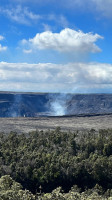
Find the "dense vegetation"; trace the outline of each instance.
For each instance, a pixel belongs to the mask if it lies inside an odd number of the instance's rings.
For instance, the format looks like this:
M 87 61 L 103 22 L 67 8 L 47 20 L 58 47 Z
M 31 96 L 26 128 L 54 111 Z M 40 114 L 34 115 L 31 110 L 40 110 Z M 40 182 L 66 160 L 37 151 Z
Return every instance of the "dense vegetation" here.
M 21 189 L 23 188 L 21 184 L 14 181 L 9 175 L 5 175 L 0 178 L 0 200 L 112 200 L 112 198 L 108 196 L 110 196 L 112 195 L 112 191 L 109 190 L 105 195 L 102 195 L 102 188 L 99 186 L 97 185 L 93 188 L 95 189 L 88 190 L 84 192 L 80 192 L 80 191 L 77 187 L 77 186 L 72 187 L 69 193 L 64 193 L 60 187 L 57 188 L 50 193 L 38 193 L 34 195 L 30 191 Z
M 45 132 L 41 131 L 33 131 L 26 135 L 22 134 L 18 134 L 13 132 L 7 135 L 1 132 L 0 134 L 0 200 L 10 199 L 6 197 L 6 193 L 10 193 L 17 196 L 18 194 L 18 199 L 41 199 L 45 200 L 50 199 L 66 200 L 85 199 L 104 199 L 111 199 L 110 196 L 112 196 L 112 129 L 95 131 L 94 129 L 87 131 L 87 130 L 71 132 L 62 132 L 59 127 L 54 131 L 49 130 Z M 35 194 L 40 192 L 40 184 L 42 188 L 42 196 L 37 198 Z M 10 184 L 4 190 L 5 184 Z M 21 197 L 26 195 L 30 195 L 23 198 Z M 63 193 L 61 190 L 62 187 Z

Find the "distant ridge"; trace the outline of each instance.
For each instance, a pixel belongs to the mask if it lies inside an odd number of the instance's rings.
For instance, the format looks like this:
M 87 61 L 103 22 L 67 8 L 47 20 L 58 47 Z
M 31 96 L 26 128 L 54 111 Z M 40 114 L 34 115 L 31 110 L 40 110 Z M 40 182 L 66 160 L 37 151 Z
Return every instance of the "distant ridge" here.
M 10 92 L 0 91 L 0 117 L 28 117 L 49 116 L 73 116 L 71 115 L 80 116 L 103 115 L 108 114 L 108 115 L 112 114 L 112 94 L 72 94 L 66 93 L 68 94 L 62 93 L 44 93 L 24 92 Z

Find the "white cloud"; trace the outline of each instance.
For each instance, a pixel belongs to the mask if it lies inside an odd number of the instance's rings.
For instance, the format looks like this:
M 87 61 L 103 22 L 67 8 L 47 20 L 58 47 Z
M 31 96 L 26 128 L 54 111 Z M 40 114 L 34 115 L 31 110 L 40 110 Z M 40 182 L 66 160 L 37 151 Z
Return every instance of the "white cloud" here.
M 63 7 L 70 9 L 70 8 L 77 9 L 81 9 L 82 11 L 86 11 L 86 13 L 89 9 L 92 13 L 93 11 L 96 15 L 96 11 L 95 13 L 96 9 L 99 13 L 101 13 L 106 17 L 112 17 L 112 0 L 68 0 L 70 1 L 66 0 L 60 0 L 60 5 Z
M 9 19 L 17 23 L 27 25 L 31 25 L 38 22 L 40 25 L 41 27 L 42 23 L 44 25 L 49 23 L 47 22 L 53 21 L 54 23 L 54 25 L 52 25 L 52 28 L 56 26 L 60 27 L 58 26 L 64 27 L 62 28 L 68 27 L 68 22 L 65 16 L 61 14 L 57 15 L 56 14 L 52 12 L 52 15 L 51 13 L 47 14 L 41 14 L 41 15 L 36 12 L 32 12 L 30 9 L 31 6 L 27 7 L 24 7 L 20 5 L 14 6 L 13 4 L 13 6 L 9 8 L 10 7 L 6 8 L 4 7 L 0 7 L 0 16 L 1 14 L 3 15 Z
M 23 49 L 23 53 L 29 54 L 32 53 L 32 49 Z
M 59 25 L 57 26 L 60 26 L 64 28 L 68 27 L 68 25 L 69 23 L 67 19 L 64 15 L 60 14 L 62 15 L 49 14 L 44 16 L 43 17 L 43 18 L 48 20 L 49 21 L 53 21 L 57 24 Z
M 5 51 L 7 50 L 7 46 L 2 46 L 0 43 L 0 52 Z M 0 36 L 0 40 L 4 40 L 4 38 L 1 34 Z
M 31 25 L 32 22 L 38 21 L 41 17 L 41 16 L 34 13 L 30 11 L 29 10 L 27 7 L 22 8 L 19 4 L 17 7 L 9 8 L 11 9 L 0 8 L 0 13 L 5 15 L 6 16 L 10 19 L 18 23 L 27 25 Z
M 7 50 L 7 46 L 2 46 L 0 43 L 0 53 L 2 51 L 6 51 Z
M 107 1 L 103 0 L 92 0 L 93 4 L 96 6 L 96 10 L 102 13 L 104 15 L 102 16 L 108 17 L 112 17 L 112 0 L 105 0 Z
M 61 0 L 58 2 L 58 6 L 63 9 L 63 8 L 66 9 L 72 9 L 74 11 L 80 9 L 80 11 L 85 12 L 83 11 L 87 12 L 88 10 L 96 14 L 96 10 L 100 13 L 104 14 L 103 15 L 103 16 L 108 17 L 112 17 L 112 0 L 68 0 L 70 1 L 66 0 Z M 32 0 L 34 1 L 30 0 L 12 0 L 13 2 L 32 6 L 32 4 L 36 6 L 38 6 L 42 7 L 46 5 L 48 6 L 52 4 L 52 5 L 57 6 L 57 0 Z
M 0 36 L 0 40 L 3 40 L 4 38 L 1 34 Z
M 97 34 L 89 33 L 85 33 L 79 30 L 80 31 L 71 30 L 73 29 L 65 28 L 67 29 L 63 29 L 60 33 L 54 33 L 50 31 L 46 31 L 41 33 L 37 33 L 35 37 L 34 38 L 30 38 L 28 41 L 24 39 L 22 40 L 22 44 L 25 45 L 29 46 L 35 49 L 42 49 L 40 50 L 48 49 L 55 50 L 61 52 L 66 52 L 79 53 L 77 52 L 84 53 L 90 52 L 94 53 L 99 52 L 102 50 L 94 43 L 99 39 L 103 39 L 103 37 Z
M 112 65 L 110 64 L 94 63 L 70 63 L 63 65 L 64 64 L 42 63 L 37 64 L 19 63 L 11 63 L 1 62 L 0 65 L 0 90 L 32 91 L 47 92 L 80 92 L 84 93 L 86 91 L 90 91 L 92 88 L 91 92 L 93 92 L 97 89 L 101 90 L 102 88 L 106 93 L 106 90 L 112 89 Z
M 65 8 L 72 9 L 81 9 L 79 10 L 85 12 L 90 11 L 96 15 L 96 11 L 98 15 L 99 13 L 101 18 L 101 14 L 102 15 L 105 17 L 111 18 L 112 16 L 112 0 L 68 0 L 70 1 L 66 0 L 60 0 L 60 3 L 62 7 L 64 6 Z

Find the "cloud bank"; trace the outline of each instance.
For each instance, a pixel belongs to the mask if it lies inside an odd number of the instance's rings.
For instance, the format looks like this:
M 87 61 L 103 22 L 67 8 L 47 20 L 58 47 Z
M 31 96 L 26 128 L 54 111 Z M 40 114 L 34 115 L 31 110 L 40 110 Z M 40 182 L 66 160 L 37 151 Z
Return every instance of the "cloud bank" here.
M 95 52 L 99 52 L 102 50 L 94 43 L 99 39 L 103 39 L 103 37 L 97 34 L 89 33 L 85 33 L 79 30 L 80 31 L 76 31 L 68 28 L 64 28 L 60 33 L 54 33 L 50 31 L 46 31 L 41 33 L 37 33 L 35 37 L 28 40 L 22 40 L 22 44 L 30 46 L 31 48 L 43 50 L 49 49 L 51 50 L 55 50 L 61 52 L 79 52 L 83 53 L 88 52 L 97 53 Z
M 63 65 L 64 64 L 42 63 L 37 64 L 19 63 L 12 63 L 0 62 L 0 90 L 6 90 L 21 91 L 27 91 L 48 92 L 83 92 L 81 93 L 88 92 L 92 92 L 104 90 L 102 91 L 104 92 L 108 91 L 112 89 L 112 65 L 110 64 L 94 63 L 71 63 Z

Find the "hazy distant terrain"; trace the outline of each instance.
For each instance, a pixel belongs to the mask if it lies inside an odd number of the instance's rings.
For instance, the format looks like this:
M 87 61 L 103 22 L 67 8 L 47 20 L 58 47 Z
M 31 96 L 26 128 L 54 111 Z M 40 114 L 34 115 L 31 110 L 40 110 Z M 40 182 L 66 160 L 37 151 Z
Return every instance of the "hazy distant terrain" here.
M 22 116 L 28 117 L 49 116 L 61 116 L 68 115 L 87 114 L 105 114 L 112 113 L 112 94 L 70 94 L 50 93 L 25 93 L 5 92 L 0 92 L 0 117 L 24 117 Z
M 55 127 L 60 126 L 62 130 L 66 130 L 85 129 L 89 129 L 93 128 L 95 129 L 108 128 L 112 128 L 112 94 L 74 94 L 38 93 L 30 93 L 0 92 L 0 131 L 8 132 L 12 131 L 22 132 L 26 133 L 33 130 L 40 129 L 38 130 L 52 129 L 57 128 Z

